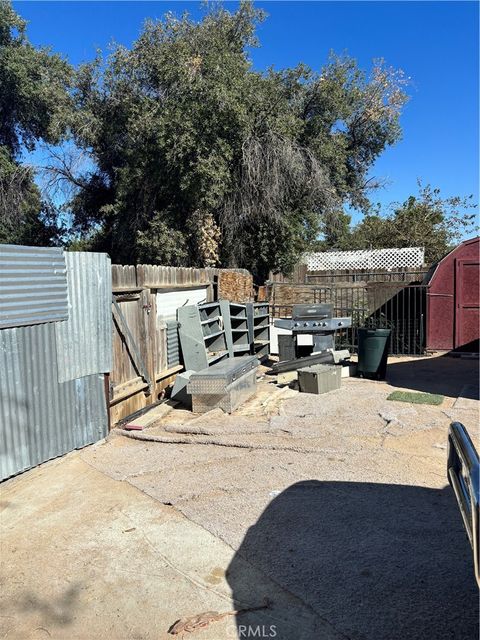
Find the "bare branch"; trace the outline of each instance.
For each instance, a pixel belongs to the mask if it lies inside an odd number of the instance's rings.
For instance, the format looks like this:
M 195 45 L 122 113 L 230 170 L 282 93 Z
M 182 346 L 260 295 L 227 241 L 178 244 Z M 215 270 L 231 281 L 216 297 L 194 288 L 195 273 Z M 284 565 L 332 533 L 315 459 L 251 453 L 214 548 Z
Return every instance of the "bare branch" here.
M 88 189 L 88 179 L 86 176 L 89 166 L 89 157 L 84 151 L 73 145 L 65 146 L 59 149 L 54 147 L 45 145 L 43 150 L 49 155 L 49 163 L 38 167 L 43 182 L 42 191 L 46 193 L 50 197 L 55 195 L 62 194 L 67 201 L 77 189 Z

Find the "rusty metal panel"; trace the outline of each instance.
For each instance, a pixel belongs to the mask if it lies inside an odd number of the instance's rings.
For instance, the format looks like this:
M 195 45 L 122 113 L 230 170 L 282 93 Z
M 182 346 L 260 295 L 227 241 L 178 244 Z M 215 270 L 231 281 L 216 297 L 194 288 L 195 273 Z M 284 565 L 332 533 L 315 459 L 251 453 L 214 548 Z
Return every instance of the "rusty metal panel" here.
M 68 283 L 68 321 L 55 324 L 57 342 L 58 382 L 64 382 L 97 373 L 109 372 L 112 367 L 112 317 L 111 313 L 112 279 L 111 261 L 106 253 L 68 252 L 65 255 Z
M 106 403 L 104 392 L 104 375 L 97 374 L 58 384 L 57 353 L 54 324 L 48 323 L 34 326 L 0 330 L 0 369 L 2 373 L 0 380 L 0 479 L 4 479 L 67 452 L 94 442 L 106 436 L 108 427 Z
M 67 296 L 67 282 L 65 260 L 62 248 L 45 248 L 9 245 L 0 245 L 0 329 L 64 320 L 68 317 Z

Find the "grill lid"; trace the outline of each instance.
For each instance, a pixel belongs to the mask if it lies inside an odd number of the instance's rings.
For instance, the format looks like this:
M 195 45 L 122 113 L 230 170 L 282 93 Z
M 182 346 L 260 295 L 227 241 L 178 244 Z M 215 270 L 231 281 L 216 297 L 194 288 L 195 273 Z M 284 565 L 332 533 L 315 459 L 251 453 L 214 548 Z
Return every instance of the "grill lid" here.
M 300 320 L 331 318 L 333 314 L 333 304 L 324 303 L 322 304 L 297 304 L 292 306 L 292 319 L 296 320 Z

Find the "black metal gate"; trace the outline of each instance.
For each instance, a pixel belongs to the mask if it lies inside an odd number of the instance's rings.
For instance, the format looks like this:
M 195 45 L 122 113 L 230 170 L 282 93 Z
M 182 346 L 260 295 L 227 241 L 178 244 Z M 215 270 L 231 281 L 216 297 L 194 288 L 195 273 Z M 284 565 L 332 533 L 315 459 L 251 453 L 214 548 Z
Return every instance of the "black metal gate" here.
M 389 352 L 393 355 L 410 355 L 419 356 L 425 353 L 426 285 L 410 284 L 402 286 L 395 282 L 383 283 L 362 286 L 336 286 L 312 287 L 312 299 L 307 302 L 333 304 L 333 315 L 341 317 L 348 316 L 352 317 L 352 327 L 337 333 L 336 342 L 338 348 L 347 348 L 354 352 L 358 349 L 358 327 L 387 328 L 391 330 Z M 281 305 L 272 305 L 272 313 L 274 317 L 291 317 L 291 306 Z M 306 303 L 306 299 L 299 299 L 297 303 Z M 305 293 L 304 286 L 301 293 Z

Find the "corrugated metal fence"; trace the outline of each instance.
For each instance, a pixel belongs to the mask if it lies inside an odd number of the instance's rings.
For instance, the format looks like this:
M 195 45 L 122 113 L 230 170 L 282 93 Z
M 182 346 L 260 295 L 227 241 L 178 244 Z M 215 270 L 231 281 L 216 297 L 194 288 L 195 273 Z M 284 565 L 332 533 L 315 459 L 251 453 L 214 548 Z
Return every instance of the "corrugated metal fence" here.
M 58 249 L 41 249 L 0 245 L 1 280 L 8 280 L 9 296 L 0 298 L 0 315 L 9 327 L 0 330 L 0 479 L 4 479 L 47 460 L 101 439 L 108 432 L 108 415 L 105 397 L 104 374 L 108 369 L 111 356 L 110 259 L 104 254 L 64 254 Z
M 111 267 L 110 260 L 106 254 L 77 252 L 69 252 L 65 254 L 68 280 L 69 318 L 64 322 L 55 323 L 56 336 L 58 347 L 59 382 L 64 382 L 99 372 L 110 372 L 112 359 L 111 314 L 110 310 L 111 296 Z
M 253 292 L 252 276 L 245 270 L 200 269 L 145 265 L 112 267 L 108 255 L 82 252 L 64 252 L 60 249 L 0 245 L 0 479 L 4 479 L 56 456 L 98 440 L 107 434 L 110 416 L 113 424 L 122 418 L 157 401 L 165 388 L 183 368 L 177 333 L 176 308 L 204 300 L 213 300 L 222 295 L 234 300 L 248 301 Z
M 0 285 L 0 328 L 15 327 L 53 321 L 64 320 L 68 317 L 67 300 L 67 284 L 65 258 L 61 249 L 53 248 L 43 248 L 9 245 L 0 245 L 0 268 L 1 272 Z

